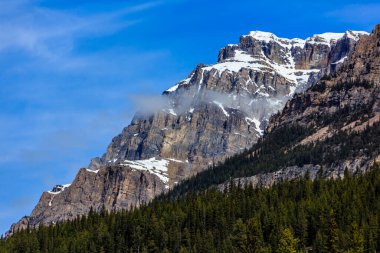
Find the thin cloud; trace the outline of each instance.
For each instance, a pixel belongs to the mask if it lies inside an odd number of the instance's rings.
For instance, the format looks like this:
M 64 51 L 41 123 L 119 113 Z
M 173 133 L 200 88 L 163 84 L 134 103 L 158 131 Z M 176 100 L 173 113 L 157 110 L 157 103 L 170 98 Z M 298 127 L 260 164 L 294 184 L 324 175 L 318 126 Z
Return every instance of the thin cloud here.
M 29 1 L 16 1 L 14 4 L 6 4 L 5 10 L 0 12 L 0 28 L 2 32 L 0 35 L 0 53 L 11 49 L 18 50 L 23 50 L 32 55 L 56 61 L 61 57 L 70 54 L 74 47 L 74 42 L 80 38 L 110 34 L 141 22 L 141 20 L 127 18 L 129 14 L 140 12 L 158 6 L 161 2 L 150 2 L 138 5 L 126 7 L 120 10 L 94 14 L 75 14 L 71 12 L 51 9 L 38 6 Z
M 380 15 L 379 17 L 380 9 L 380 3 L 371 3 L 367 4 L 356 4 L 348 5 L 341 9 L 336 10 L 326 13 L 326 16 L 338 19 L 339 21 L 361 25 L 372 26 L 380 22 Z

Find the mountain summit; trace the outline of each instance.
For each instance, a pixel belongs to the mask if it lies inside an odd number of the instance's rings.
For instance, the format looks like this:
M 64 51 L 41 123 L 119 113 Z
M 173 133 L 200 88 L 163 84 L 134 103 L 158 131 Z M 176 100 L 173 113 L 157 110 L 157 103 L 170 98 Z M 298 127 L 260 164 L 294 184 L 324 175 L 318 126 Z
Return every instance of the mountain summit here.
M 219 162 L 252 146 L 263 135 L 271 115 L 282 109 L 287 102 L 294 94 L 304 91 L 326 75 L 334 73 L 345 64 L 345 60 L 352 51 L 360 37 L 368 37 L 365 32 L 326 33 L 312 36 L 306 39 L 285 39 L 266 32 L 255 31 L 240 37 L 239 44 L 231 44 L 220 50 L 217 63 L 208 66 L 198 65 L 187 78 L 163 92 L 162 99 L 159 107 L 149 111 L 142 111 L 136 114 L 130 125 L 123 129 L 122 133 L 115 137 L 102 157 L 92 159 L 89 167 L 80 169 L 72 184 L 56 186 L 50 191 L 44 193 L 31 215 L 22 219 L 11 228 L 10 234 L 29 225 L 49 224 L 86 214 L 90 209 L 99 210 L 104 206 L 109 210 L 127 209 L 148 202 L 161 193 L 178 184 L 184 179 L 194 175 Z

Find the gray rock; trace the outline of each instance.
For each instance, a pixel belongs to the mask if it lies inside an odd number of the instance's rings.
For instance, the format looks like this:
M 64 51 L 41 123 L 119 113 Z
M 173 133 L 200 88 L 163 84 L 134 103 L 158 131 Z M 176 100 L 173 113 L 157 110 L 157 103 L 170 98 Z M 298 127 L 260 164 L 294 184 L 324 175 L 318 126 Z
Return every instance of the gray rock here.
M 301 92 L 314 83 L 322 76 L 322 71 L 331 72 L 335 70 L 330 63 L 344 57 L 351 51 L 357 38 L 349 38 L 343 33 L 337 41 L 326 42 L 322 39 L 292 40 L 279 38 L 272 34 L 259 32 L 253 32 L 240 38 L 239 44 L 228 46 L 220 50 L 217 63 L 210 66 L 198 65 L 188 77 L 163 93 L 163 98 L 167 99 L 167 105 L 152 112 L 137 113 L 130 125 L 114 138 L 102 157 L 92 159 L 87 169 L 81 169 L 71 185 L 58 192 L 45 192 L 29 217 L 23 219 L 12 227 L 10 234 L 29 225 L 49 224 L 86 214 L 92 206 L 96 211 L 103 206 L 109 210 L 127 209 L 150 201 L 159 194 L 188 177 L 194 175 L 212 165 L 223 161 L 227 158 L 253 145 L 263 133 L 271 115 L 282 109 L 287 100 L 291 98 L 295 91 Z M 158 168 L 152 165 L 161 163 L 166 166 Z

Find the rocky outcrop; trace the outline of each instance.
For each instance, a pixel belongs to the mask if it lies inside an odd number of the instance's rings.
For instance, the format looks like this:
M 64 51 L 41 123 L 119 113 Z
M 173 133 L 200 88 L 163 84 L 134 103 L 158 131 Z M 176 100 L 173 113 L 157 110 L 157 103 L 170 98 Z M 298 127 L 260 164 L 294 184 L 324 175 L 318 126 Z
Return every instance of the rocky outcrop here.
M 95 211 L 99 211 L 104 207 L 108 210 L 115 210 L 128 209 L 132 207 L 137 207 L 142 204 L 149 202 L 152 198 L 165 190 L 166 185 L 159 177 L 149 172 L 139 170 L 123 166 L 106 166 L 96 171 L 92 171 L 84 168 L 80 169 L 72 184 L 55 187 L 50 191 L 44 192 L 41 197 L 39 202 L 32 212 L 30 216 L 22 218 L 19 222 L 12 226 L 12 229 L 8 232 L 8 236 L 21 229 L 24 229 L 29 226 L 34 227 L 41 223 L 46 224 L 53 224 L 59 221 L 75 218 L 80 214 L 87 214 L 91 207 Z
M 380 25 L 377 25 L 370 36 L 364 36 L 355 46 L 353 50 L 342 64 L 339 71 L 335 73 L 332 77 L 321 81 L 314 87 L 301 94 L 296 94 L 293 99 L 289 100 L 286 104 L 281 114 L 272 117 L 267 130 L 270 132 L 283 125 L 293 122 L 306 126 L 315 126 L 321 128 L 327 126 L 318 121 L 322 117 L 315 117 L 315 115 L 330 115 L 344 108 L 348 108 L 369 107 L 370 115 L 361 115 L 362 124 L 376 116 L 380 111 L 380 40 L 379 35 Z M 346 130 L 352 117 L 345 119 L 341 119 L 344 124 L 340 127 Z M 330 126 L 331 131 L 336 127 Z
M 263 132 L 271 114 L 282 109 L 285 102 L 297 91 L 302 91 L 316 81 L 322 73 L 333 72 L 343 61 L 361 35 L 366 33 L 349 31 L 341 34 L 328 33 L 319 35 L 315 35 L 305 40 L 280 38 L 270 33 L 255 31 L 241 37 L 238 45 L 230 45 L 220 50 L 217 64 L 209 66 L 200 65 L 185 79 L 163 93 L 168 97 L 168 107 L 148 117 L 137 115 L 132 121 L 131 125 L 124 129 L 120 135 L 114 138 L 105 155 L 91 164 L 90 168 L 95 169 L 99 165 L 119 162 L 125 160 L 139 160 L 153 157 L 172 158 L 188 162 L 188 175 L 181 175 L 181 178 L 195 174 L 209 165 L 220 161 L 252 145 Z M 168 181 L 176 182 L 179 178 Z
M 106 152 L 102 157 L 94 158 L 87 169 L 81 169 L 71 185 L 62 185 L 49 192 L 45 192 L 30 216 L 14 226 L 11 233 L 27 224 L 34 226 L 56 222 L 86 214 L 92 206 L 96 211 L 103 205 L 110 210 L 126 209 L 144 203 L 178 183 L 183 179 L 196 174 L 209 166 L 252 146 L 264 132 L 270 116 L 283 108 L 284 104 L 297 92 L 302 92 L 327 73 L 333 73 L 343 62 L 363 32 L 329 33 L 313 36 L 305 40 L 280 38 L 270 33 L 255 31 L 241 37 L 238 44 L 228 46 L 220 50 L 217 63 L 210 66 L 200 65 L 186 78 L 164 92 L 160 100 L 160 106 L 154 110 L 142 111 L 133 118 L 131 124 L 113 139 Z
M 291 152 L 295 147 L 304 146 L 311 149 L 319 143 L 326 143 L 323 153 L 327 155 L 331 152 L 340 150 L 344 144 L 336 141 L 328 143 L 328 140 L 339 134 L 345 133 L 359 142 L 369 143 L 373 141 L 367 137 L 365 131 L 374 127 L 379 128 L 380 114 L 380 25 L 377 25 L 371 34 L 359 40 L 340 67 L 333 75 L 321 81 L 311 88 L 302 93 L 296 95 L 288 101 L 282 111 L 271 118 L 267 130 L 268 136 L 285 126 L 297 125 L 310 129 L 310 133 L 292 147 L 287 147 L 285 152 Z M 294 166 L 279 168 L 276 172 L 258 174 L 250 177 L 237 178 L 232 181 L 236 185 L 251 185 L 255 187 L 268 187 L 276 183 L 287 180 L 292 180 L 302 177 L 308 174 L 311 179 L 315 179 L 319 175 L 326 178 L 343 178 L 345 171 L 352 174 L 359 174 L 364 173 L 371 169 L 375 161 L 380 163 L 380 150 L 376 147 L 372 146 L 367 149 L 359 150 L 353 155 L 346 154 L 343 159 L 336 158 L 334 162 L 329 164 L 306 164 L 302 166 Z M 226 182 L 218 186 L 221 191 L 229 186 L 230 182 Z
M 40 222 L 42 218 L 45 223 L 52 223 L 58 220 L 74 218 L 79 213 L 86 213 L 91 206 L 96 212 L 104 206 L 107 210 L 116 209 L 127 209 L 133 206 L 137 206 L 143 203 L 146 203 L 159 193 L 165 189 L 165 184 L 159 178 L 152 174 L 130 168 L 122 168 L 119 166 L 106 166 L 95 172 L 82 168 L 79 172 L 71 185 L 64 188 L 59 191 L 43 193 L 41 200 L 33 211 L 30 217 L 30 222 Z
M 250 186 L 254 188 L 268 188 L 280 182 L 296 180 L 302 178 L 307 177 L 312 180 L 314 180 L 318 177 L 329 179 L 343 179 L 346 172 L 354 175 L 366 173 L 371 170 L 374 160 L 367 157 L 361 157 L 355 159 L 343 161 L 335 164 L 331 164 L 327 166 L 308 164 L 301 167 L 297 166 L 286 167 L 271 173 L 262 173 L 249 177 L 235 178 L 231 181 L 218 185 L 217 188 L 222 191 L 231 186 L 231 182 L 235 186 L 245 187 Z M 378 158 L 376 162 L 380 162 Z

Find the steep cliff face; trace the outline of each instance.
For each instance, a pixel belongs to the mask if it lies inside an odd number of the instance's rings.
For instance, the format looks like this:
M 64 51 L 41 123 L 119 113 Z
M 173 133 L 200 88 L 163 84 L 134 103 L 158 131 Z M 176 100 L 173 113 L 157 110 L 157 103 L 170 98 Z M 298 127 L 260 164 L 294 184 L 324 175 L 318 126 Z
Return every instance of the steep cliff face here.
M 313 36 L 305 40 L 280 38 L 270 33 L 255 31 L 241 37 L 238 44 L 230 45 L 220 50 L 217 63 L 209 66 L 200 65 L 186 78 L 164 92 L 162 106 L 153 112 L 143 112 L 136 114 L 129 126 L 113 139 L 106 152 L 102 157 L 93 159 L 87 169 L 81 169 L 71 185 L 63 185 L 43 194 L 38 204 L 30 216 L 25 218 L 13 227 L 11 231 L 24 228 L 28 222 L 32 226 L 51 223 L 85 214 L 93 206 L 97 211 L 103 205 L 108 209 L 116 209 L 129 208 L 151 200 L 155 196 L 172 187 L 183 179 L 196 174 L 209 166 L 252 146 L 264 132 L 270 116 L 283 108 L 284 104 L 297 92 L 302 92 L 327 73 L 334 73 L 342 64 L 347 54 L 351 52 L 357 40 L 366 34 L 363 32 L 329 33 Z
M 289 153 L 295 150 L 299 151 L 303 149 L 318 150 L 320 160 L 311 164 L 303 164 L 279 167 L 277 171 L 269 173 L 262 173 L 248 177 L 234 179 L 235 184 L 239 183 L 244 185 L 251 184 L 256 187 L 268 187 L 279 181 L 295 179 L 304 176 L 307 172 L 312 180 L 319 174 L 327 178 L 343 178 L 345 170 L 352 174 L 363 173 L 371 169 L 374 162 L 380 163 L 380 150 L 378 144 L 378 134 L 380 130 L 380 25 L 377 25 L 371 34 L 360 39 L 338 70 L 330 77 L 324 79 L 303 93 L 297 94 L 287 102 L 282 112 L 272 117 L 267 128 L 268 135 L 273 134 L 280 129 L 292 125 L 296 125 L 310 130 L 308 134 L 304 136 L 292 146 L 284 149 L 283 154 Z M 227 182 L 219 186 L 221 190 L 229 184 Z M 345 148 L 347 144 L 351 148 Z
M 380 27 L 378 24 L 369 36 L 365 36 L 357 43 L 352 51 L 347 58 L 342 64 L 337 72 L 330 77 L 320 81 L 317 85 L 301 94 L 297 94 L 290 100 L 286 104 L 281 114 L 272 117 L 268 129 L 268 133 L 283 125 L 289 124 L 291 122 L 296 122 L 301 125 L 313 126 L 319 129 L 334 128 L 336 126 L 329 125 L 320 118 L 324 115 L 331 115 L 345 108 L 350 109 L 364 107 L 368 107 L 369 115 L 357 115 L 363 120 L 362 124 L 370 120 L 373 124 L 376 118 L 380 108 L 379 100 L 380 96 L 379 92 L 380 74 L 380 44 L 379 33 Z M 354 126 L 349 124 L 354 115 L 348 114 L 348 117 L 341 119 L 343 131 L 350 129 Z M 322 135 L 327 135 L 330 131 L 323 130 L 318 133 L 326 132 Z
M 163 93 L 168 99 L 168 107 L 148 117 L 137 115 L 129 126 L 118 136 L 114 138 L 105 155 L 91 164 L 90 169 L 96 169 L 98 165 L 113 164 L 126 160 L 137 160 L 155 157 L 174 159 L 188 163 L 187 173 L 180 175 L 185 177 L 195 174 L 206 167 L 251 146 L 263 132 L 271 114 L 283 108 L 285 102 L 297 91 L 302 91 L 314 83 L 322 74 L 333 72 L 343 61 L 363 32 L 348 32 L 341 34 L 328 33 L 313 36 L 305 40 L 280 38 L 270 33 L 256 31 L 241 37 L 238 45 L 230 45 L 220 50 L 217 64 L 209 66 L 200 65 L 185 79 Z

